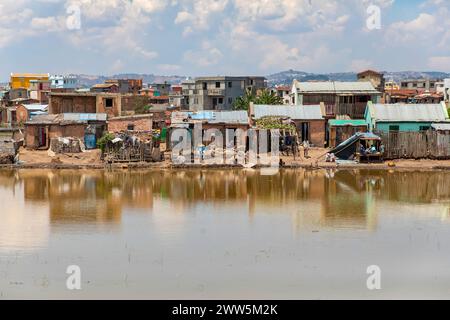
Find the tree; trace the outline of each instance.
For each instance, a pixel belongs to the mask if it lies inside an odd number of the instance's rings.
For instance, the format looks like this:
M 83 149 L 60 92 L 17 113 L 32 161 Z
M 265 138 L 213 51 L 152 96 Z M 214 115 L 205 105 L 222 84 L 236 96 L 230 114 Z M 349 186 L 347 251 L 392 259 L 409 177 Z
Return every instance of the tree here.
M 136 114 L 142 114 L 149 113 L 150 109 L 151 109 L 151 105 L 149 105 L 149 97 L 145 96 L 135 96 L 133 100 L 133 108 Z
M 267 89 L 265 89 L 256 97 L 255 104 L 274 105 L 278 105 L 283 104 L 283 99 L 277 95 L 273 92 Z
M 256 96 L 249 92 L 246 92 L 244 96 L 237 98 L 234 103 L 233 106 L 235 110 L 248 110 L 251 101 L 256 104 L 274 105 L 278 105 L 283 104 L 283 99 L 268 89 L 264 89 Z
M 237 110 L 248 110 L 250 103 L 255 101 L 255 97 L 252 93 L 246 92 L 243 96 L 236 98 L 236 99 L 233 104 L 234 109 Z

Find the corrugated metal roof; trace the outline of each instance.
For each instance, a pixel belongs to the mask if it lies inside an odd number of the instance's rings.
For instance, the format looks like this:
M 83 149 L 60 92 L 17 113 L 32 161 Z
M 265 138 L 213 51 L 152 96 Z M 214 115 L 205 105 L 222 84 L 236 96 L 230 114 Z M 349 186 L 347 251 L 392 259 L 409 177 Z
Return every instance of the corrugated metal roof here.
M 330 126 L 367 126 L 367 124 L 365 120 L 361 120 L 359 119 L 355 120 L 339 119 L 330 119 L 328 122 Z
M 23 104 L 23 105 L 27 110 L 32 111 L 46 111 L 48 108 L 48 104 Z
M 223 123 L 244 124 L 248 124 L 248 115 L 247 111 L 224 111 L 220 112 L 215 112 L 214 115 L 215 115 L 213 119 L 208 122 L 210 123 Z
M 97 121 L 106 121 L 107 117 L 107 113 L 64 113 L 63 116 L 63 120 L 66 121 L 90 121 L 88 120 Z
M 320 105 L 309 105 L 305 106 L 297 105 L 292 106 L 286 105 L 254 105 L 254 115 L 255 119 L 259 119 L 266 116 L 275 116 L 290 117 L 291 119 L 314 120 L 323 119 L 321 110 Z
M 366 81 L 348 82 L 329 81 L 307 82 L 300 82 L 296 81 L 295 84 L 297 91 L 301 93 L 311 92 L 330 93 L 334 93 L 338 94 L 355 92 L 370 93 L 374 94 L 379 93 L 373 86 L 371 82 Z
M 191 121 L 204 121 L 210 123 L 218 123 L 241 124 L 248 124 L 248 115 L 246 111 L 200 111 L 194 112 L 183 111 L 179 112 L 172 112 L 171 117 L 171 123 L 174 124 L 185 123 Z
M 444 121 L 448 120 L 445 110 L 441 104 L 373 104 L 372 107 L 371 114 L 374 120 L 379 121 L 410 121 L 414 122 L 425 121 L 429 122 L 434 121 Z
M 450 122 L 448 123 L 435 123 L 431 124 L 431 127 L 436 130 L 450 130 Z

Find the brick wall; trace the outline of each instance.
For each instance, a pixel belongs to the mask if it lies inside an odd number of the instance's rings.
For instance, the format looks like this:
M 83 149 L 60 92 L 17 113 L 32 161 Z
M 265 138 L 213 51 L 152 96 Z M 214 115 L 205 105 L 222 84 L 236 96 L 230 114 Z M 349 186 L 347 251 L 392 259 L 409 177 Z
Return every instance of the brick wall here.
M 152 127 L 153 119 L 149 116 L 144 117 L 129 117 L 114 119 L 110 119 L 108 122 L 108 131 L 111 132 L 127 131 L 129 125 L 134 125 L 134 131 L 151 131 L 153 126 Z

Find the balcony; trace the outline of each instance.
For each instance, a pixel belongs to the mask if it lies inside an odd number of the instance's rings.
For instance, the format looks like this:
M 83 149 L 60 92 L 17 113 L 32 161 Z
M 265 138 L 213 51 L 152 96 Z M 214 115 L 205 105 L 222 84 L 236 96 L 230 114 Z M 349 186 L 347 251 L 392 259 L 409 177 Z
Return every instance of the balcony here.
M 337 107 L 336 115 L 347 115 L 351 117 L 353 119 L 363 119 L 364 117 L 367 102 L 358 102 L 354 103 L 340 103 Z
M 225 94 L 225 90 L 223 89 L 208 89 L 207 91 L 207 95 L 210 96 L 224 96 Z

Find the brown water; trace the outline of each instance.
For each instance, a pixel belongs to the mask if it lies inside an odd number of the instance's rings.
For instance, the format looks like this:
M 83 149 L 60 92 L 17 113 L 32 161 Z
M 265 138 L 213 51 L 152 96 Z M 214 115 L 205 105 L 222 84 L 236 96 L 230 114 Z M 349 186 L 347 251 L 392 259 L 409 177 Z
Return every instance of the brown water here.
M 301 170 L 283 170 L 275 176 L 260 175 L 258 171 L 210 170 L 162 171 L 50 171 L 38 170 L 0 171 L 0 277 L 0 298 L 149 298 L 153 299 L 268 298 L 450 298 L 450 172 L 397 172 L 358 170 L 349 171 Z M 66 267 L 77 264 L 82 270 L 82 290 L 72 292 L 66 288 Z M 371 290 L 366 288 L 366 267 L 377 264 L 381 269 L 381 290 Z

